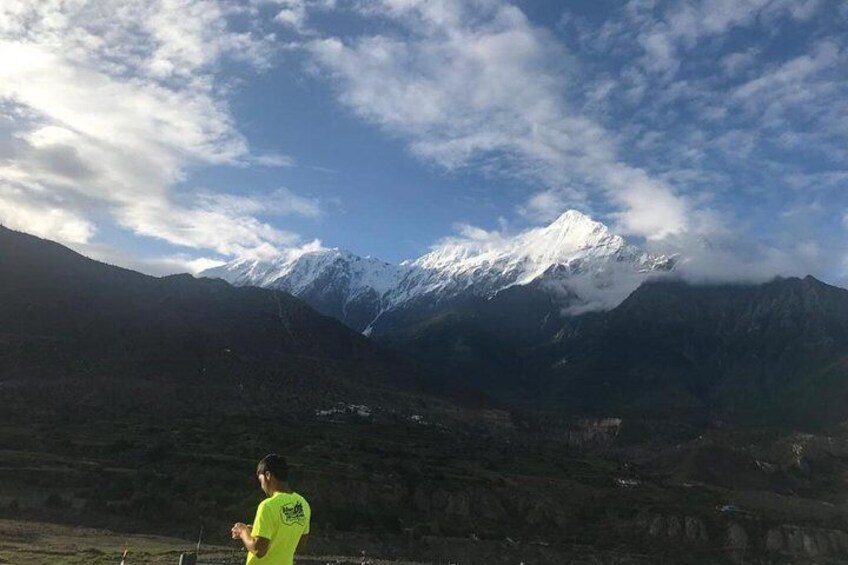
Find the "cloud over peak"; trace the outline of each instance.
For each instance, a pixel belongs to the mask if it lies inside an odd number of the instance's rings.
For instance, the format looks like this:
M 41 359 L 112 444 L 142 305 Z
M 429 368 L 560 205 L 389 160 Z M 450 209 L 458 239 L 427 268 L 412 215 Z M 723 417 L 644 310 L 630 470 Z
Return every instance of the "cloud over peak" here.
M 133 234 L 174 261 L 214 256 L 266 256 L 302 245 L 299 221 L 325 218 L 336 193 L 362 191 L 376 209 L 422 200 L 389 194 L 392 173 L 409 165 L 372 170 L 352 147 L 360 140 L 400 143 L 412 159 L 426 164 L 427 181 L 444 194 L 454 179 L 473 181 L 466 202 L 484 193 L 494 216 L 504 216 L 526 227 L 548 222 L 570 207 L 585 211 L 641 245 L 677 248 L 707 258 L 698 242 L 708 240 L 740 260 L 726 265 L 820 265 L 815 273 L 841 268 L 843 225 L 848 152 L 848 46 L 844 32 L 848 7 L 820 0 L 633 0 L 587 9 L 585 3 L 533 5 L 503 0 L 145 0 L 50 2 L 11 0 L 0 4 L 0 210 L 0 223 L 100 251 L 109 234 Z M 341 173 L 333 178 L 308 176 L 326 165 Z M 330 241 L 341 237 L 331 229 L 309 235 Z M 425 245 L 417 235 L 390 234 L 395 239 Z M 300 147 L 291 135 L 297 127 L 309 129 Z M 355 119 L 335 119 L 336 106 Z M 322 163 L 327 146 L 338 152 Z M 286 148 L 297 150 L 298 167 Z M 443 226 L 460 218 L 440 217 Z
M 574 55 L 545 28 L 534 24 L 519 9 L 504 2 L 424 2 L 388 1 L 369 5 L 368 15 L 387 19 L 399 32 L 362 35 L 349 39 L 330 37 L 306 43 L 313 60 L 335 83 L 340 101 L 361 117 L 407 141 L 410 152 L 449 170 L 476 165 L 491 173 L 504 174 L 536 186 L 539 192 L 519 210 L 525 215 L 548 218 L 570 205 L 582 204 L 599 195 L 619 209 L 623 230 L 642 236 L 657 237 L 680 230 L 685 223 L 686 205 L 670 187 L 645 171 L 628 165 L 613 134 L 575 105 L 583 78 Z M 665 203 L 662 221 L 644 209 L 642 197 L 649 193 Z M 638 178 L 638 187 L 621 181 L 623 177 Z M 560 208 L 540 214 L 540 207 L 554 204 Z
M 236 2 L 205 0 L 134 2 L 115 3 L 89 2 L 58 3 L 4 2 L 0 10 L 0 98 L 6 119 L 0 125 L 14 140 L 7 146 L 0 146 L 0 220 L 14 227 L 67 242 L 88 243 L 100 223 L 113 223 L 132 232 L 189 248 L 211 249 L 224 254 L 269 248 L 296 238 L 252 216 L 251 211 L 221 207 L 177 193 L 177 185 L 186 178 L 188 168 L 198 165 L 236 165 L 251 157 L 246 138 L 236 128 L 216 72 L 227 58 L 261 68 L 267 65 L 274 50 L 270 37 L 250 31 L 234 32 L 231 20 L 244 9 Z M 315 215 L 314 209 L 292 200 L 294 208 Z M 286 164 L 266 157 L 257 157 L 271 164 Z M 41 216 L 44 209 L 51 210 L 52 221 Z

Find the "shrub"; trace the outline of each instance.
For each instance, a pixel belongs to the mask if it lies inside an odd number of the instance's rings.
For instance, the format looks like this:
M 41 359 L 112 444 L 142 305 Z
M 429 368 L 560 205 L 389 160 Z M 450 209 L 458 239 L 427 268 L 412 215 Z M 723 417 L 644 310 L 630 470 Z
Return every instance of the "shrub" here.
M 68 503 L 57 493 L 51 492 L 48 496 L 45 502 L 45 506 L 49 508 L 56 509 L 64 508 Z

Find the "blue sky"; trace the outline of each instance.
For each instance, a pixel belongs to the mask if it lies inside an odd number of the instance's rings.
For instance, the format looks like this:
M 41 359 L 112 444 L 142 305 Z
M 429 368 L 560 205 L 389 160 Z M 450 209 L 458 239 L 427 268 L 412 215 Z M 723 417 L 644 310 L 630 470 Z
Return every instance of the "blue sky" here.
M 395 262 L 417 257 L 444 238 L 497 238 L 549 222 L 565 209 L 577 208 L 648 249 L 685 255 L 693 278 L 727 280 L 811 273 L 835 283 L 846 284 L 848 202 L 848 3 L 823 0 L 572 1 L 421 0 L 182 0 L 62 3 L 6 0 L 0 8 L 0 223 L 66 243 L 86 254 L 154 274 L 193 270 L 241 256 L 268 258 L 289 248 L 320 243 Z

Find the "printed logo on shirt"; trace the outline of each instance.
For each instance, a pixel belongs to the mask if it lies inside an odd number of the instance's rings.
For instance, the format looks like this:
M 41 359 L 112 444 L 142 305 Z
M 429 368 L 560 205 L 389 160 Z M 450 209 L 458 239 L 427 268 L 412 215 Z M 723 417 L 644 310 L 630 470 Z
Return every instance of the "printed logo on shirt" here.
M 284 524 L 289 525 L 296 524 L 301 525 L 305 525 L 305 515 L 302 503 L 298 501 L 283 505 L 280 509 L 281 513 L 281 517 Z

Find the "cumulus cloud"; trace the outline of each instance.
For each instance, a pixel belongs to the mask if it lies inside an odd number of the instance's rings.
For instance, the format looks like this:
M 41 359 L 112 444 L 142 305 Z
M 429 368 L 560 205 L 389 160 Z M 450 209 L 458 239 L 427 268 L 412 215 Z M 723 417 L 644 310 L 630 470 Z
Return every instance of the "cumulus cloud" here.
M 548 222 L 557 218 L 564 211 L 568 208 L 568 203 L 560 191 L 549 189 L 533 194 L 519 209 L 519 213 L 524 216 L 532 220 L 542 222 Z
M 515 211 L 529 222 L 547 222 L 569 206 L 596 213 L 620 233 L 687 250 L 707 262 L 699 241 L 713 240 L 713 259 L 727 264 L 726 272 L 757 264 L 764 270 L 839 256 L 820 238 L 815 254 L 811 245 L 737 245 L 726 233 L 749 214 L 727 203 L 734 198 L 771 209 L 766 218 L 797 241 L 806 241 L 793 216 L 780 213 L 834 196 L 845 184 L 848 155 L 848 47 L 838 27 L 848 18 L 846 8 L 817 0 L 696 0 L 689 2 L 631 0 L 611 11 L 599 25 L 568 16 L 558 29 L 549 29 L 506 0 L 380 0 L 338 4 L 351 19 L 335 31 L 320 27 L 334 0 L 211 0 L 39 3 L 10 0 L 0 5 L 0 186 L 0 223 L 79 245 L 92 245 L 103 222 L 205 254 L 265 256 L 301 243 L 296 234 L 272 226 L 269 216 L 322 217 L 326 203 L 284 188 L 270 194 L 210 194 L 185 183 L 195 166 L 288 167 L 294 160 L 282 154 L 253 154 L 227 106 L 232 81 L 221 81 L 220 68 L 230 60 L 262 70 L 274 62 L 275 38 L 260 31 L 254 18 L 271 13 L 277 33 L 292 35 L 314 71 L 328 80 L 346 109 L 404 143 L 414 156 L 450 171 L 465 169 L 517 179 L 529 194 Z M 818 25 L 797 41 L 783 43 L 779 30 Z M 754 30 L 745 42 L 732 40 L 741 28 Z M 750 239 L 740 230 L 734 240 Z
M 532 222 L 548 222 L 569 206 L 602 213 L 618 233 L 665 245 L 672 253 L 693 254 L 689 272 L 709 277 L 702 240 L 716 241 L 710 258 L 727 267 L 713 270 L 729 277 L 756 277 L 802 266 L 821 273 L 801 248 L 761 246 L 745 249 L 727 237 L 728 225 L 744 222 L 733 206 L 721 205 L 722 192 L 754 189 L 769 173 L 795 179 L 816 173 L 777 169 L 787 166 L 783 157 L 764 157 L 763 143 L 828 151 L 831 159 L 838 159 L 845 140 L 844 89 L 834 86 L 843 51 L 826 38 L 795 60 L 764 65 L 760 46 L 733 49 L 709 62 L 696 54 L 705 41 L 724 41 L 724 36 L 738 28 L 767 25 L 782 19 L 809 20 L 823 8 L 819 2 L 701 0 L 694 3 L 630 1 L 620 13 L 622 19 L 606 21 L 593 39 L 619 74 L 591 74 L 559 38 L 529 20 L 518 8 L 496 0 L 481 2 L 386 1 L 367 3 L 363 15 L 383 20 L 380 33 L 318 39 L 305 43 L 315 65 L 334 82 L 340 102 L 364 119 L 405 141 L 413 154 L 451 170 L 464 167 L 514 177 L 536 190 L 516 211 Z M 718 78 L 678 78 L 684 65 L 706 65 Z M 692 114 L 716 126 L 710 131 L 691 121 Z M 766 164 L 757 170 L 753 162 L 758 159 Z
M 724 56 L 721 60 L 721 66 L 724 73 L 729 76 L 734 76 L 745 70 L 749 69 L 756 61 L 760 54 L 757 49 L 750 48 L 743 51 L 734 52 Z
M 686 52 L 693 49 L 703 40 L 722 36 L 736 28 L 743 28 L 765 21 L 773 21 L 785 16 L 802 21 L 810 19 L 822 7 L 819 0 L 700 0 L 685 3 L 662 0 L 658 2 L 645 2 L 641 0 L 630 0 L 624 10 L 628 18 L 627 25 L 620 30 L 620 34 L 633 36 L 643 52 L 641 59 L 642 66 L 650 72 L 664 74 L 669 78 L 678 72 Z
M 755 77 L 735 87 L 731 92 L 732 98 L 741 112 L 754 122 L 755 128 L 772 140 L 778 150 L 817 152 L 836 162 L 844 161 L 848 156 L 844 141 L 848 130 L 848 79 L 841 71 L 848 63 L 848 50 L 833 38 L 816 42 L 808 52 L 783 62 L 770 65 Z
M 804 239 L 779 247 L 748 239 L 742 239 L 747 236 L 736 229 L 723 236 L 713 236 L 714 240 L 694 239 L 688 235 L 663 241 L 661 245 L 648 245 L 654 252 L 671 252 L 682 249 L 686 250 L 676 267 L 676 275 L 689 282 L 700 284 L 733 281 L 749 283 L 760 283 L 772 280 L 776 276 L 792 276 L 803 277 L 818 270 L 827 254 L 814 239 Z
M 280 0 L 280 8 L 275 17 L 275 21 L 286 26 L 290 26 L 301 33 L 306 27 L 307 13 L 306 2 L 303 0 Z
M 563 31 L 573 38 L 578 57 L 594 60 L 593 76 L 584 83 L 584 112 L 610 117 L 608 128 L 615 131 L 620 147 L 626 147 L 632 168 L 647 171 L 653 183 L 662 182 L 677 198 L 650 197 L 651 191 L 635 187 L 631 194 L 643 193 L 644 209 L 609 215 L 623 233 L 631 233 L 627 225 L 642 222 L 675 224 L 674 218 L 686 218 L 676 228 L 649 238 L 648 244 L 672 243 L 676 251 L 699 258 L 691 263 L 709 278 L 709 260 L 715 261 L 722 276 L 749 280 L 805 270 L 832 279 L 843 242 L 833 226 L 834 206 L 814 206 L 823 200 L 844 208 L 845 163 L 848 158 L 848 78 L 842 70 L 848 63 L 848 47 L 840 30 L 848 19 L 848 13 L 832 3 L 822 2 L 696 0 L 688 3 L 634 0 L 599 23 L 577 17 L 563 18 Z M 819 252 L 810 254 L 811 246 L 797 243 L 813 241 Z M 709 254 L 700 244 L 711 241 Z M 804 215 L 783 213 L 805 209 Z M 610 76 L 617 79 L 610 89 Z
M 200 193 L 197 199 L 203 208 L 209 210 L 216 210 L 221 213 L 232 216 L 247 215 L 266 215 L 277 216 L 296 215 L 311 218 L 321 217 L 324 213 L 323 204 L 319 199 L 300 196 L 287 188 L 282 187 L 267 194 L 259 195 L 239 195 L 212 193 Z
M 280 155 L 252 155 L 229 110 L 226 90 L 217 81 L 217 70 L 227 58 L 261 69 L 267 67 L 273 54 L 272 38 L 255 32 L 234 32 L 230 21 L 247 9 L 239 3 L 226 0 L 144 1 L 132 0 L 119 3 L 85 1 L 66 3 L 10 1 L 0 5 L 0 108 L 5 119 L 0 124 L 13 141 L 0 145 L 0 221 L 18 229 L 76 244 L 90 242 L 99 222 L 113 222 L 130 231 L 188 248 L 212 250 L 222 254 L 263 253 L 298 240 L 294 234 L 278 230 L 255 216 L 259 213 L 299 213 L 313 218 L 319 214 L 316 203 L 285 190 L 274 196 L 278 209 L 223 206 L 225 195 L 217 201 L 178 187 L 192 166 L 260 164 L 266 166 L 288 166 L 292 160 Z
M 86 244 L 80 244 L 68 243 L 70 247 L 91 258 L 112 265 L 116 265 L 154 276 L 162 276 L 185 273 L 190 273 L 196 275 L 207 269 L 223 265 L 225 261 L 212 257 L 198 256 L 188 253 L 175 253 L 159 256 L 141 256 L 136 252 L 130 250 L 120 249 L 107 243 L 90 242 Z
M 674 194 L 672 190 L 661 181 L 650 177 L 644 170 L 629 167 L 609 167 L 605 174 L 610 185 L 614 187 L 613 198 L 623 203 L 624 211 L 612 215 L 618 220 L 618 231 L 625 235 L 641 235 L 648 239 L 661 239 L 688 231 L 690 212 L 684 198 Z
M 324 206 L 320 199 L 304 197 L 296 194 L 288 188 L 282 187 L 262 199 L 262 204 L 265 210 L 276 215 L 297 215 L 309 218 L 318 218 L 324 215 Z
M 34 203 L 30 198 L 22 198 L 6 187 L 0 194 L 0 213 L 2 213 L 2 224 L 13 229 L 22 230 L 50 239 L 63 241 L 69 243 L 87 243 L 94 235 L 96 231 L 95 226 L 84 218 L 76 215 L 58 206 L 52 206 L 48 203 Z
M 335 82 L 340 101 L 361 117 L 406 140 L 412 153 L 450 170 L 470 166 L 543 185 L 544 189 L 518 210 L 529 218 L 555 218 L 555 210 L 544 214 L 544 209 L 585 203 L 589 194 L 601 195 L 620 210 L 629 233 L 654 238 L 682 229 L 684 207 L 673 190 L 647 172 L 631 166 L 622 157 L 614 135 L 601 125 L 583 114 L 571 101 L 582 81 L 574 57 L 547 29 L 532 24 L 521 10 L 504 2 L 435 2 L 388 0 L 366 4 L 365 15 L 387 19 L 396 31 L 345 39 L 330 37 L 307 42 L 306 47 L 316 65 Z M 642 196 L 661 197 L 674 217 L 662 224 L 648 218 Z M 638 188 L 617 179 L 628 175 L 640 178 Z
M 270 153 L 272 154 L 249 155 L 244 161 L 246 165 L 257 165 L 267 167 L 290 167 L 295 165 L 295 161 L 291 156 Z
M 336 7 L 336 0 L 268 0 L 277 6 L 277 11 L 273 21 L 301 35 L 315 35 L 315 31 L 311 29 L 309 20 L 310 12 L 320 12 L 332 10 Z
M 531 21 L 520 9 L 505 2 L 383 0 L 356 5 L 363 16 L 379 20 L 379 31 L 316 39 L 305 44 L 315 66 L 335 85 L 340 102 L 357 115 L 405 142 L 413 154 L 450 170 L 463 168 L 515 177 L 533 191 L 516 212 L 533 222 L 547 222 L 568 206 L 601 213 L 619 233 L 645 239 L 648 245 L 691 256 L 686 268 L 691 278 L 758 280 L 779 274 L 808 272 L 827 274 L 840 243 L 804 233 L 805 225 L 782 211 L 805 208 L 824 216 L 809 203 L 844 186 L 848 125 L 847 46 L 837 24 L 848 16 L 845 10 L 819 0 L 698 0 L 687 2 L 632 0 L 598 24 L 566 14 L 561 23 L 562 37 Z M 802 26 L 817 26 L 814 34 L 802 31 L 789 43 L 782 36 Z M 759 234 L 782 234 L 768 243 L 754 243 Z M 750 215 L 745 206 L 762 206 L 763 212 Z M 752 30 L 743 42 L 738 30 Z

